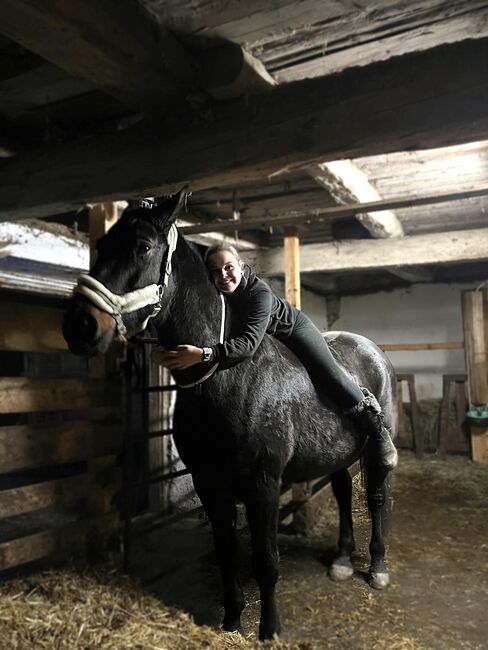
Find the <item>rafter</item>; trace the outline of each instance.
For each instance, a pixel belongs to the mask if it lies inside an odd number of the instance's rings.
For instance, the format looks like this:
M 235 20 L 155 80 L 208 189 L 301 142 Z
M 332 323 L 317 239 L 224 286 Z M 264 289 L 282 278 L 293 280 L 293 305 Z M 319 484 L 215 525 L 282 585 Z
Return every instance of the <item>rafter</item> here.
M 320 163 L 306 167 L 306 171 L 320 185 L 325 188 L 335 201 L 339 204 L 346 204 L 351 203 L 381 201 L 382 197 L 370 182 L 366 174 L 351 160 L 339 160 L 324 163 Z M 400 237 L 404 235 L 402 224 L 392 210 L 383 210 L 369 213 L 365 212 L 357 215 L 358 220 L 370 233 L 375 238 Z
M 373 240 L 349 240 L 340 242 L 313 244 L 306 244 L 301 247 L 301 273 L 324 273 L 363 272 L 376 269 L 391 270 L 398 268 L 407 269 L 414 266 L 488 261 L 488 228 L 470 230 L 435 233 L 413 236 L 406 236 L 400 240 L 391 239 Z M 259 274 L 270 276 L 283 275 L 283 250 L 273 249 L 252 254 L 248 253 L 246 257 Z
M 66 203 L 115 200 L 125 196 L 172 193 L 188 183 L 192 190 L 224 186 L 269 176 L 285 168 L 301 167 L 308 163 L 409 149 L 432 147 L 483 139 L 488 133 L 488 91 L 485 62 L 488 58 L 488 39 L 440 47 L 431 51 L 395 58 L 363 68 L 354 68 L 338 75 L 278 86 L 265 94 L 238 105 L 222 119 L 202 125 L 181 127 L 181 132 L 171 135 L 157 128 L 141 131 L 137 129 L 14 158 L 2 164 L 2 190 L 0 196 L 0 214 L 13 216 L 34 209 L 40 214 L 61 209 Z M 431 87 L 435 78 L 435 94 Z

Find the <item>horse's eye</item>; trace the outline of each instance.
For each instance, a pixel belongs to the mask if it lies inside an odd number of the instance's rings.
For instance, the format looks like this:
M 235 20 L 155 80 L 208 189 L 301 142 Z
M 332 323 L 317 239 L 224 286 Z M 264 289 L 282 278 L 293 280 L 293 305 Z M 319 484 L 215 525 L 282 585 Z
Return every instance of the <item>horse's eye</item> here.
M 149 244 L 145 243 L 139 243 L 137 247 L 137 254 L 140 255 L 145 255 L 151 250 L 151 246 Z

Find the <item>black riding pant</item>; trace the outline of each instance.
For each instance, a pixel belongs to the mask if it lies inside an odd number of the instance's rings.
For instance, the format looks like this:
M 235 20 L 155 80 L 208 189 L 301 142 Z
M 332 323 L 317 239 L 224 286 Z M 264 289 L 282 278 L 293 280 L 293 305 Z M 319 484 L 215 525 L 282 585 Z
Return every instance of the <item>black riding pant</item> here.
M 291 334 L 287 338 L 277 337 L 290 349 L 294 352 L 306 368 L 319 395 L 327 396 L 337 404 L 341 409 L 346 410 L 357 404 L 364 396 L 358 385 L 348 376 L 335 360 L 324 337 L 308 317 L 301 311 L 297 310 L 295 324 Z

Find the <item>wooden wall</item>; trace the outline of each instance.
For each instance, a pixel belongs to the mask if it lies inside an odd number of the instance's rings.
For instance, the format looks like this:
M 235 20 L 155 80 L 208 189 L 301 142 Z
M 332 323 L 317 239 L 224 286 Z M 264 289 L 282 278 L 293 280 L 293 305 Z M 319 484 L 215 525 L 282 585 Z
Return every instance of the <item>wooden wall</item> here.
M 120 481 L 120 472 L 116 464 L 116 453 L 121 449 L 122 427 L 120 416 L 120 385 L 116 376 L 92 378 L 88 374 L 72 377 L 8 376 L 9 355 L 26 359 L 26 353 L 51 353 L 69 356 L 61 331 L 62 310 L 2 301 L 0 305 L 0 353 L 5 361 L 0 376 L 0 572 L 43 558 L 73 556 L 83 560 L 90 548 L 104 548 L 106 540 L 117 532 L 118 520 L 114 500 Z

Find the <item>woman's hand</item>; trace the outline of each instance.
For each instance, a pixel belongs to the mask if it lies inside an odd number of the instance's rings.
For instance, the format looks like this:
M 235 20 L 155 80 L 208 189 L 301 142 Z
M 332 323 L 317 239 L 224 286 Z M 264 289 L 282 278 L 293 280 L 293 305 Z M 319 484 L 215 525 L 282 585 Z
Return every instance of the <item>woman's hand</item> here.
M 151 359 L 156 363 L 170 370 L 183 370 L 196 364 L 202 362 L 203 349 L 192 345 L 178 345 L 176 349 L 167 351 L 162 348 L 153 349 L 151 353 Z

